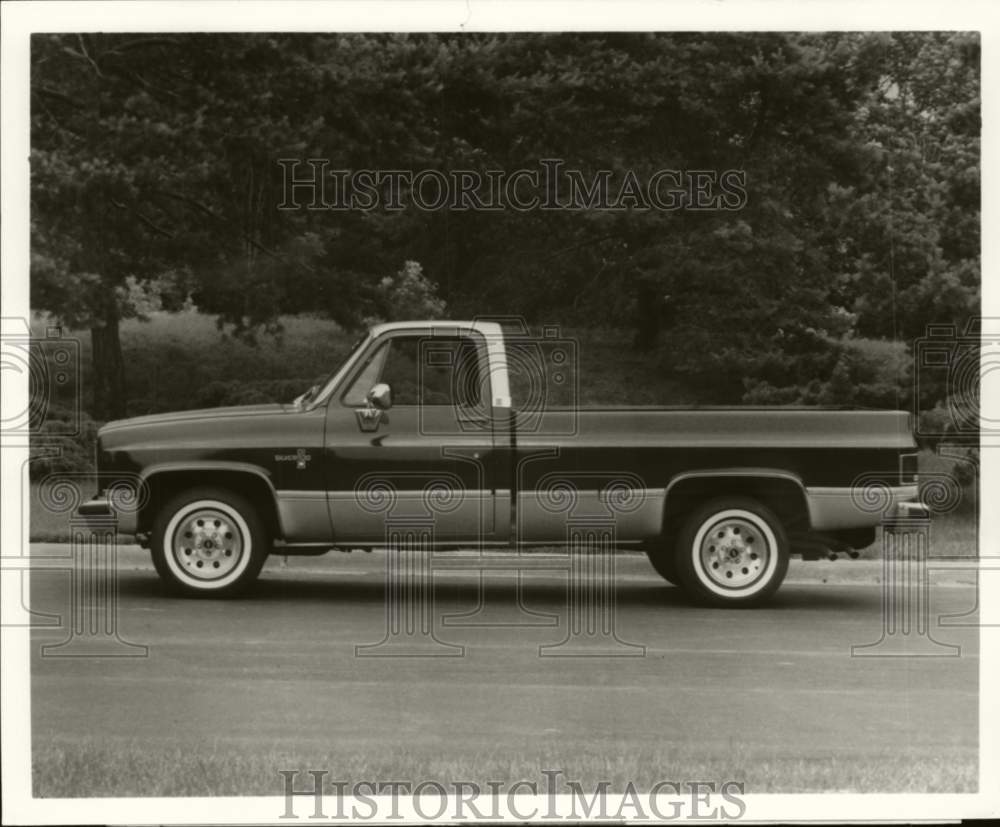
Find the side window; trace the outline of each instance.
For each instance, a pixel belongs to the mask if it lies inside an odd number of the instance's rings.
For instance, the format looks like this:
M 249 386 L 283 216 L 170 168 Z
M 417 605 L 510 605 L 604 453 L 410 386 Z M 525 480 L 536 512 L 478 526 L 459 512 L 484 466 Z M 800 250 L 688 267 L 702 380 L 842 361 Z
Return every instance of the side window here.
M 389 350 L 390 342 L 386 342 L 377 348 L 366 361 L 365 365 L 343 398 L 343 404 L 352 407 L 360 407 L 365 405 L 367 395 L 373 386 L 379 382 L 379 378 Z
M 444 406 L 477 407 L 481 402 L 482 380 L 479 362 L 479 350 L 474 339 L 467 337 L 400 336 L 392 338 L 376 351 L 344 397 L 344 404 L 357 408 L 365 403 L 365 396 L 373 385 L 379 382 L 387 383 L 391 387 L 394 406 L 429 405 Z
M 388 383 L 391 389 L 393 405 L 417 405 L 419 401 L 418 390 L 418 377 L 419 337 L 397 337 L 392 339 L 388 357 L 386 360 L 380 381 Z
M 453 403 L 465 408 L 473 409 L 481 407 L 483 401 L 483 391 L 489 398 L 489 388 L 483 388 L 483 382 L 489 379 L 481 370 L 480 359 L 483 353 L 473 337 L 465 337 L 454 340 L 455 346 L 454 373 L 453 371 L 452 385 L 454 396 Z

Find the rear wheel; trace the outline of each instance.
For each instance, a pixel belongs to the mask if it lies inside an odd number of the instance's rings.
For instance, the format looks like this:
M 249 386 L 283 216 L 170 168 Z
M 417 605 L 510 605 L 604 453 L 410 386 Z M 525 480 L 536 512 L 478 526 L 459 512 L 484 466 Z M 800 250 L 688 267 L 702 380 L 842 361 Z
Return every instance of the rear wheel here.
M 745 497 L 722 497 L 709 502 L 692 512 L 679 534 L 676 561 L 679 578 L 691 595 L 700 601 L 715 606 L 739 607 L 757 605 L 771 597 L 779 587 L 787 571 L 789 556 L 789 545 L 782 523 L 772 511 L 757 500 Z
M 229 597 L 239 593 L 256 579 L 268 554 L 268 537 L 263 525 L 251 503 L 240 495 L 221 489 L 203 487 L 178 494 L 165 504 L 154 521 L 151 549 L 154 565 L 160 576 L 177 591 L 188 596 L 203 597 Z

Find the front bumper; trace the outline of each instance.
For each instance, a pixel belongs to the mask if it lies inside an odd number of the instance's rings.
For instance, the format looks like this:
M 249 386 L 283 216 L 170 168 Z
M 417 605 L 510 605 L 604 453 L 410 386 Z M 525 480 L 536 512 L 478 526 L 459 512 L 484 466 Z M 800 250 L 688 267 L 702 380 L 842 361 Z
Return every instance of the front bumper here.
M 122 534 L 135 534 L 137 530 L 138 516 L 134 509 L 118 508 L 106 494 L 102 493 L 81 504 L 77 510 L 76 516 L 87 522 L 98 524 L 106 528 L 110 520 L 114 521 L 118 532 Z

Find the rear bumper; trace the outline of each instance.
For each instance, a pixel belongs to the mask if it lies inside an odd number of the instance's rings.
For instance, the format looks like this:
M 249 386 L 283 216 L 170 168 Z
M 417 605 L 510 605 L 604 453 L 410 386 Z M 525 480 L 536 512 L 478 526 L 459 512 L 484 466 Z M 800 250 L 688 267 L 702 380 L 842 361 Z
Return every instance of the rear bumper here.
M 917 501 L 918 487 L 916 483 L 904 485 L 873 489 L 871 503 L 855 488 L 807 488 L 806 493 L 811 529 L 816 530 L 831 531 L 876 526 L 888 519 L 930 517 L 930 512 L 925 505 Z
M 134 510 L 116 509 L 106 494 L 100 494 L 81 504 L 78 509 L 76 516 L 87 522 L 99 523 L 105 528 L 110 520 L 116 521 L 117 532 L 124 534 L 135 534 L 137 529 L 137 515 Z
M 916 518 L 929 519 L 932 512 L 924 503 L 917 501 L 896 503 L 896 510 L 894 516 L 897 518 Z

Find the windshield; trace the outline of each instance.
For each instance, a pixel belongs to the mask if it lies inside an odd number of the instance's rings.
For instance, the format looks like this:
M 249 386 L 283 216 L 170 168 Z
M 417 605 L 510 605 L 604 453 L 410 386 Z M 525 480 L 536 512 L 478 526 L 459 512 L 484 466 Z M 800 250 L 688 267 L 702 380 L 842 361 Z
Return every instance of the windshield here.
M 315 390 L 311 389 L 300 398 L 303 406 L 311 409 L 325 402 L 334 388 L 340 383 L 348 369 L 360 352 L 367 344 L 371 337 L 370 332 L 365 332 L 355 342 L 348 355 L 343 361 Z

